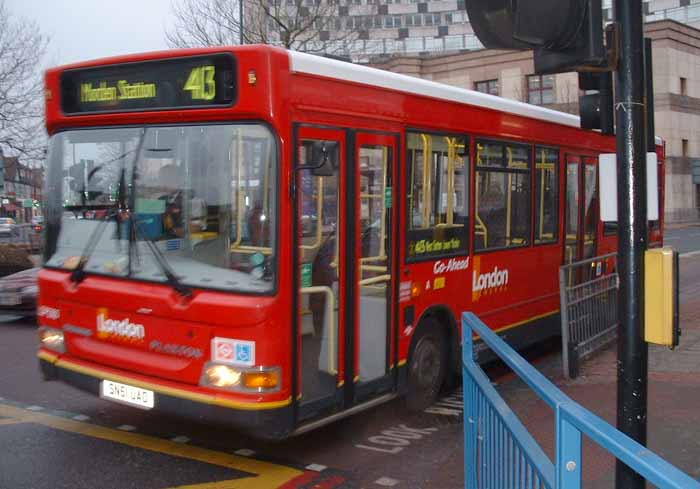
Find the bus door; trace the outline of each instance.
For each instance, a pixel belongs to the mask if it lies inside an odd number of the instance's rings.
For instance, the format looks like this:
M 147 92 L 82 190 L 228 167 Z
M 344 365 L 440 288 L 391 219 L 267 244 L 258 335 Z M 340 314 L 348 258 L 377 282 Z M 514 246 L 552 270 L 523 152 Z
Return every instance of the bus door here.
M 597 248 L 598 216 L 597 163 L 595 158 L 572 156 L 567 154 L 565 233 L 564 263 L 569 264 L 596 256 Z
M 297 254 L 295 258 L 298 289 L 296 313 L 296 353 L 296 395 L 300 406 L 297 422 L 316 416 L 342 402 L 342 396 L 336 395 L 344 382 L 344 340 L 345 332 L 346 262 L 343 258 L 350 252 L 347 242 L 346 207 L 341 204 L 347 200 L 345 178 L 345 164 L 346 143 L 344 131 L 299 126 L 296 138 L 296 240 Z
M 385 135 L 358 133 L 356 137 L 355 186 L 355 232 L 357 237 L 354 241 L 355 285 L 355 331 L 353 336 L 355 345 L 354 388 L 353 403 L 360 402 L 366 398 L 393 388 L 391 380 L 392 329 L 394 281 L 392 270 L 394 262 L 393 249 L 395 214 L 393 187 L 397 153 L 396 137 Z

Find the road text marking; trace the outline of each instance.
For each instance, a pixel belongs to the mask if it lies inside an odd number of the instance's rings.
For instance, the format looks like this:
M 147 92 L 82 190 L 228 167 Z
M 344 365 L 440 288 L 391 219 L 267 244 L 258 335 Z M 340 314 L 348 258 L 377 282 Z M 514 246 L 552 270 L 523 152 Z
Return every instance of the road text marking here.
M 355 447 L 367 450 L 392 454 L 397 454 L 410 445 L 411 440 L 418 440 L 430 435 L 438 429 L 436 428 L 412 428 L 402 424 L 385 430 L 378 435 L 369 437 L 367 441 L 373 445 L 356 444 Z

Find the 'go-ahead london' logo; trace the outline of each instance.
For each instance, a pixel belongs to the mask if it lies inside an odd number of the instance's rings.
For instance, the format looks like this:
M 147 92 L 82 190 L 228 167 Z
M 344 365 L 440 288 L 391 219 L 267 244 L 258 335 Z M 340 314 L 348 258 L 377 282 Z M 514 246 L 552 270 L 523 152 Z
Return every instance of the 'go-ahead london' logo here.
M 508 269 L 499 270 L 496 265 L 491 272 L 480 273 L 480 257 L 475 257 L 474 261 L 472 291 L 472 300 L 477 302 L 483 293 L 487 293 L 500 291 L 508 285 L 509 277 L 509 273 Z
M 105 308 L 99 308 L 97 316 L 97 337 L 103 339 L 115 339 L 124 341 L 139 342 L 143 341 L 145 334 L 145 327 L 141 324 L 131 323 L 128 318 L 117 320 L 108 318 L 108 310 Z

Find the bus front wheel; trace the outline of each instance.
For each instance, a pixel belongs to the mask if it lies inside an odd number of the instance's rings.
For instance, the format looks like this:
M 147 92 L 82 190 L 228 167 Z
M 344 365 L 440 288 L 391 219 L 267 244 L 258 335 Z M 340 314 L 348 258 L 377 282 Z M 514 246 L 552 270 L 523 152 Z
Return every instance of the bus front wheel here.
M 447 344 L 443 328 L 435 319 L 427 318 L 419 328 L 413 340 L 408 368 L 408 387 L 406 397 L 406 405 L 410 411 L 419 411 L 428 407 L 437 400 L 447 372 Z

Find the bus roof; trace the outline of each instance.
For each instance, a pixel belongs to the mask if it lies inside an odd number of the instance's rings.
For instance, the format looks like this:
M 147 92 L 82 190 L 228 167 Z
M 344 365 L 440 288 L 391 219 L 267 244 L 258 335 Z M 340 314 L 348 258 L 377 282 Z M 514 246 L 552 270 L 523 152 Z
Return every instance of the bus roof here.
M 517 101 L 410 76 L 350 63 L 294 51 L 289 51 L 291 71 L 304 73 L 380 87 L 492 109 L 517 115 L 573 127 L 580 128 L 580 118 L 573 115 Z

